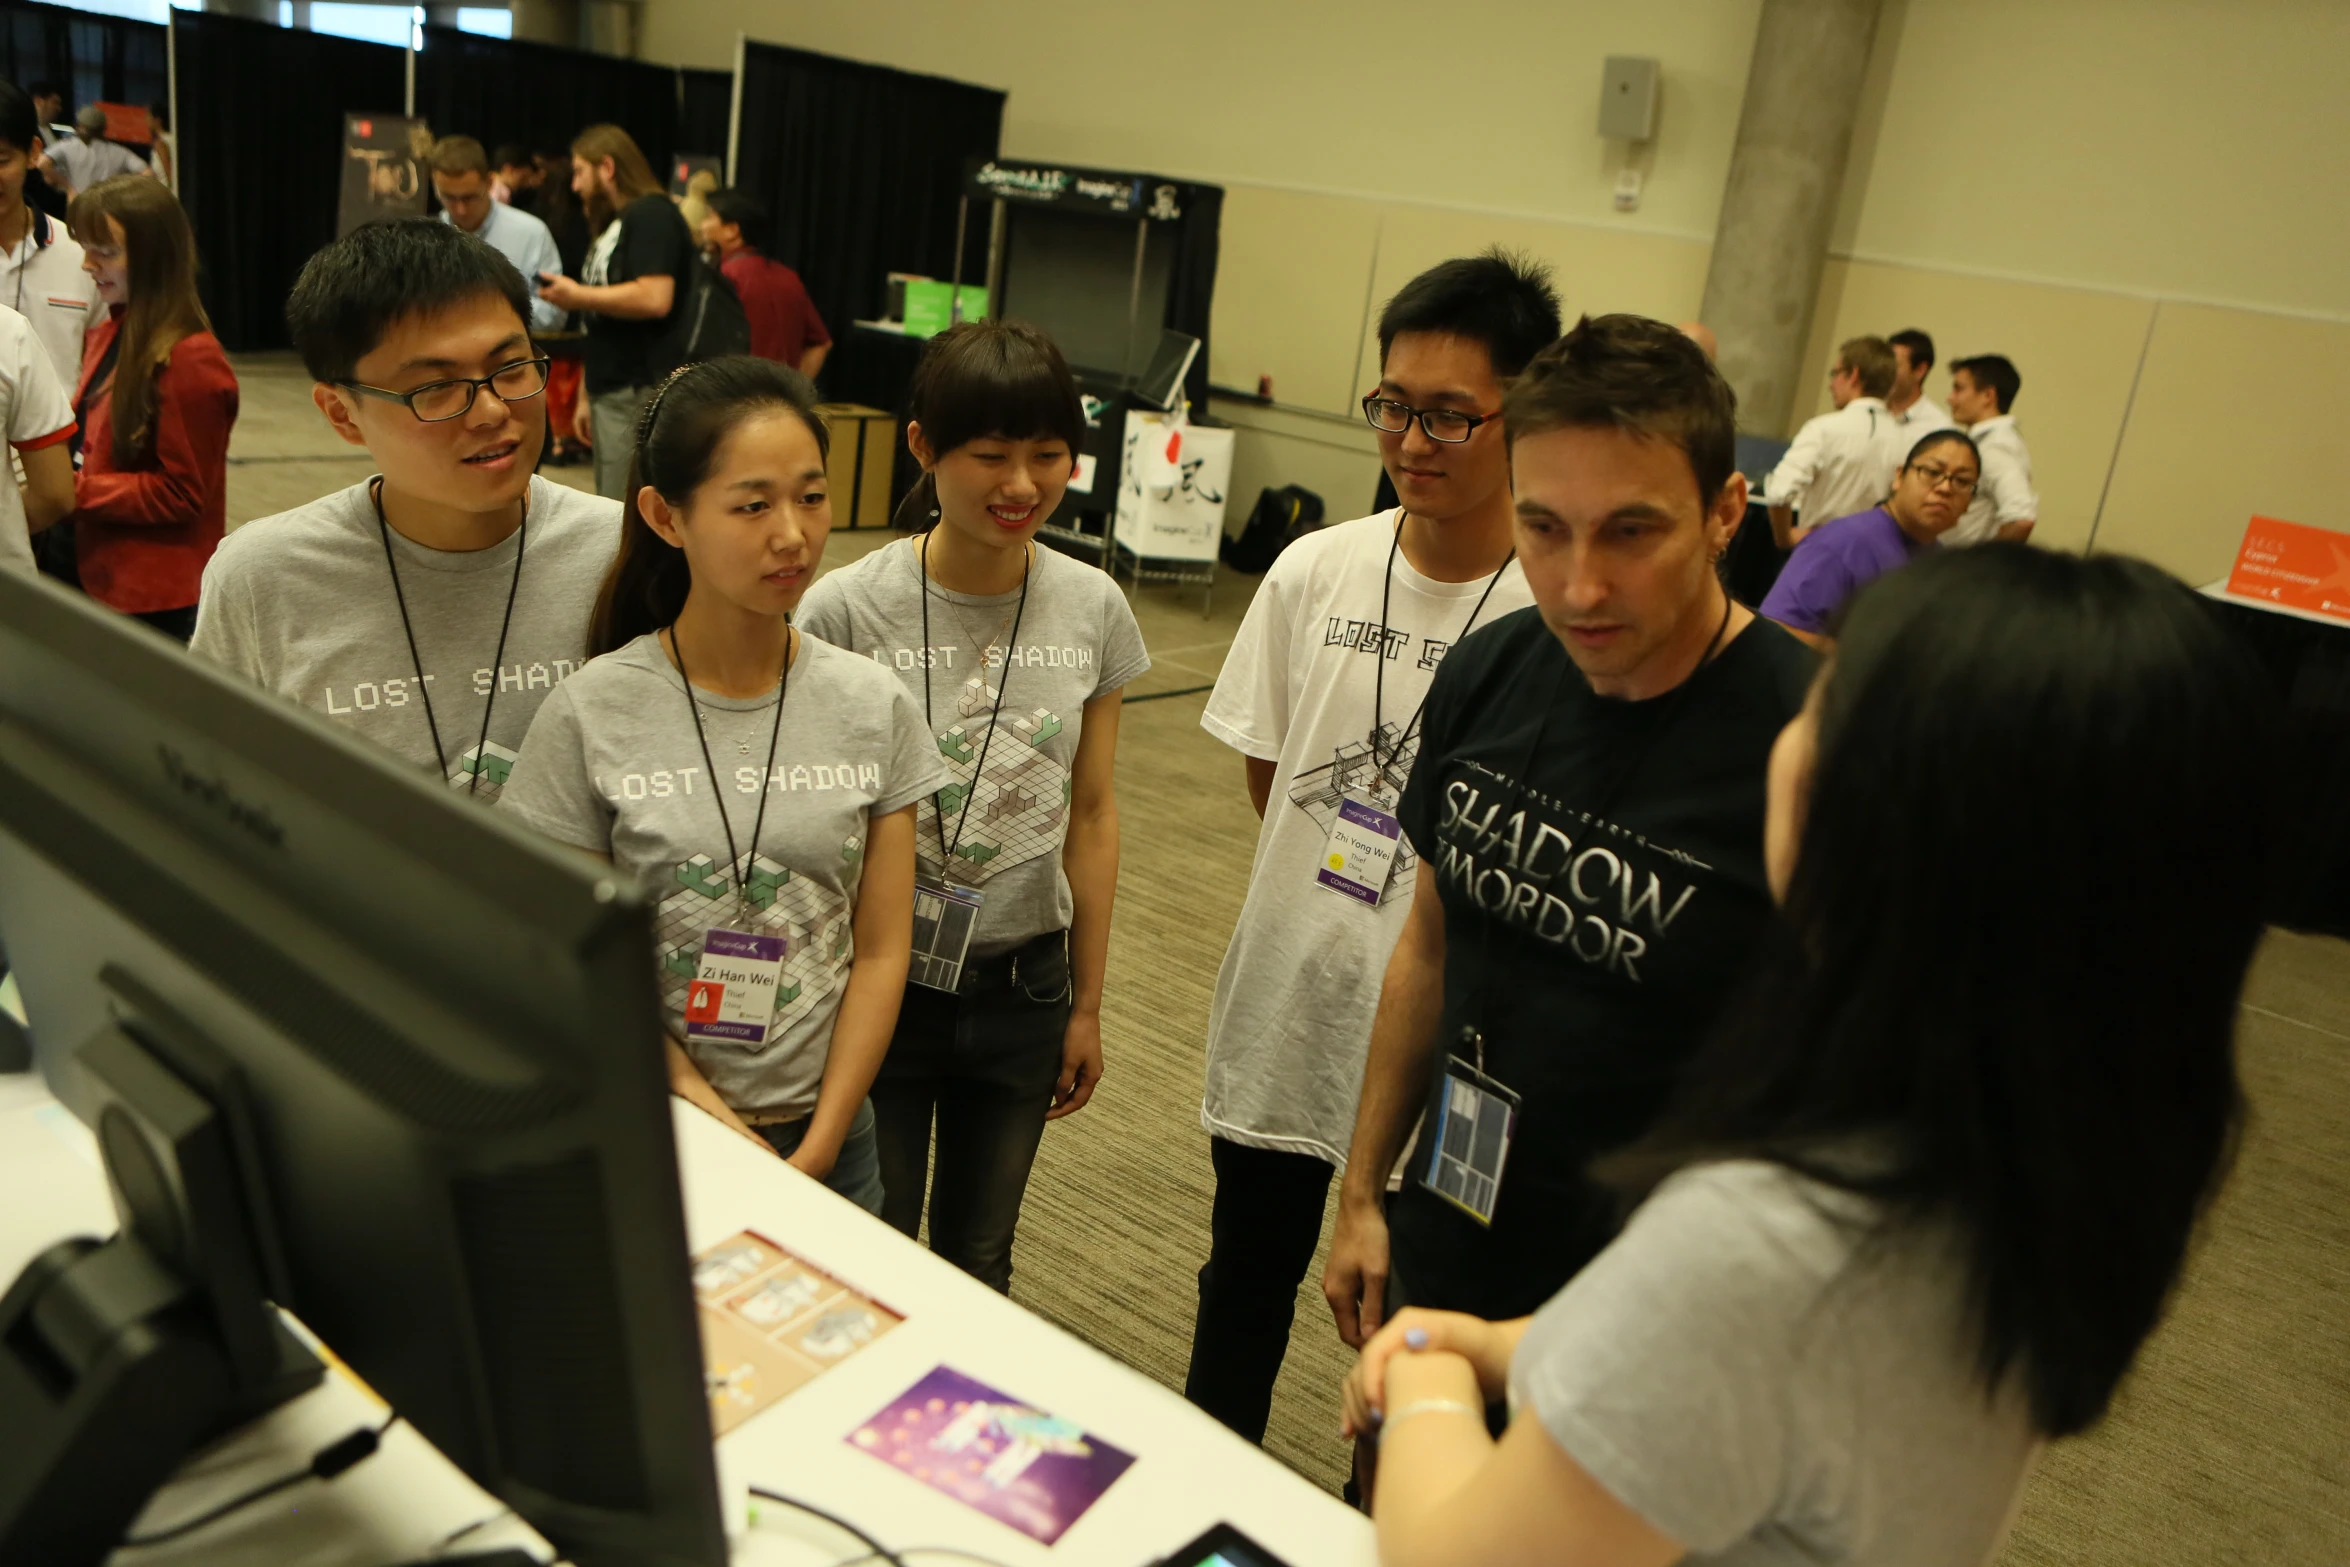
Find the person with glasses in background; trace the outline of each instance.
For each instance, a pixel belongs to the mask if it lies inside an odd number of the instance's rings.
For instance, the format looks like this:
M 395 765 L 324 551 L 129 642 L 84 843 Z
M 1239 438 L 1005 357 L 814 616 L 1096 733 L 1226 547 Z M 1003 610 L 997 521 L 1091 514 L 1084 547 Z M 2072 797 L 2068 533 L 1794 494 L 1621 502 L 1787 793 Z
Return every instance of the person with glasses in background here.
M 1884 498 L 1907 445 L 1900 426 L 1888 413 L 1885 398 L 1894 387 L 1896 362 L 1891 346 L 1882 338 L 1860 337 L 1841 343 L 1828 382 L 1834 410 L 1807 420 L 1764 484 L 1773 541 L 1782 550 L 1792 549 L 1811 528 L 1876 504 Z
M 1421 706 L 1442 659 L 1472 631 L 1533 602 L 1512 550 L 1509 462 L 1498 412 L 1506 383 L 1559 334 L 1559 306 L 1546 269 L 1499 251 L 1442 262 L 1403 286 L 1379 317 L 1380 381 L 1362 402 L 1403 505 L 1308 535 L 1281 553 L 1256 593 L 1201 720 L 1208 732 L 1243 755 L 1249 796 L 1263 822 L 1247 897 L 1222 964 L 1209 1021 L 1201 1125 L 1208 1132 L 1216 1195 L 1185 1396 L 1251 1441 L 1262 1441 L 1302 1282 L 1321 1234 L 1333 1171 L 1344 1169 L 1377 995 L 1363 977 L 1383 971 L 1412 904 L 1416 865 L 1391 823 L 1419 743 Z M 1332 875 L 1327 858 L 1358 828 L 1371 833 L 1378 870 Z
M 1947 535 L 1971 502 L 1981 474 L 1980 457 L 1973 440 L 1953 427 L 1926 434 L 1909 453 L 1886 503 L 1810 530 L 1786 564 L 1758 611 L 1815 647 L 1832 647 L 1832 630 L 1851 596 L 1867 583 L 1903 565 Z
M 431 181 L 445 221 L 488 244 L 508 259 L 527 280 L 543 272 L 561 274 L 564 263 L 548 226 L 528 210 L 494 199 L 487 153 L 476 138 L 461 135 L 442 138 L 434 145 L 429 163 Z M 531 325 L 535 332 L 559 330 L 566 318 L 565 310 L 544 299 L 533 299 Z
M 530 339 L 531 292 L 513 265 L 483 242 L 433 219 L 367 224 L 322 249 L 304 267 L 287 302 L 290 335 L 315 381 L 312 398 L 338 437 L 370 453 L 379 475 L 302 507 L 245 525 L 225 542 L 206 573 L 194 651 L 335 720 L 473 796 L 495 798 L 542 701 L 587 659 L 590 612 L 620 543 L 620 505 L 533 476 L 546 431 L 547 364 Z

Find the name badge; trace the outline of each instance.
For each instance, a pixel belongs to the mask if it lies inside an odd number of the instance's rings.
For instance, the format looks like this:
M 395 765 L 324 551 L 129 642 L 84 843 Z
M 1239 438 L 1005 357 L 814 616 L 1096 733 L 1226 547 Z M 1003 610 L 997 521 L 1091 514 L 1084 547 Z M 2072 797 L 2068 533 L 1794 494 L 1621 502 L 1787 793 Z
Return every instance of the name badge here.
M 1364 799 L 1351 795 L 1343 798 L 1316 872 L 1316 884 L 1375 908 L 1383 896 L 1399 852 L 1402 830 L 1397 817 Z
M 781 966 L 788 946 L 785 936 L 752 933 L 713 927 L 706 932 L 695 978 L 689 983 L 685 1008 L 686 1035 L 689 1042 L 722 1043 L 753 1050 L 764 1046 L 777 1004 Z
M 916 876 L 913 915 L 913 937 L 908 979 L 913 983 L 950 993 L 956 992 L 983 901 L 980 891 L 947 883 L 943 878 L 924 873 Z
M 1429 1136 L 1430 1154 L 1423 1180 L 1428 1189 L 1483 1225 L 1490 1227 L 1521 1101 L 1518 1094 L 1456 1056 L 1447 1062 L 1438 1113 Z

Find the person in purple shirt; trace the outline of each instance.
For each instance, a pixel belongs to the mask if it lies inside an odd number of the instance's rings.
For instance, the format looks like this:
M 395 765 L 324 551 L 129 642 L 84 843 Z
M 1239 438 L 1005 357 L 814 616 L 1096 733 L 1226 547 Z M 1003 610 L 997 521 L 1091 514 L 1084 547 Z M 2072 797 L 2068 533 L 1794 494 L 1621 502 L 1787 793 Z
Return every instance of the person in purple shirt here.
M 1862 586 L 1904 564 L 1954 526 L 1966 510 L 1980 477 L 1980 456 L 1971 438 L 1954 428 L 1944 428 L 1925 435 L 1911 449 L 1896 477 L 1892 496 L 1878 506 L 1828 522 L 1802 539 L 1760 607 L 1760 613 L 1816 647 L 1831 644 L 1830 628 L 1850 597 Z

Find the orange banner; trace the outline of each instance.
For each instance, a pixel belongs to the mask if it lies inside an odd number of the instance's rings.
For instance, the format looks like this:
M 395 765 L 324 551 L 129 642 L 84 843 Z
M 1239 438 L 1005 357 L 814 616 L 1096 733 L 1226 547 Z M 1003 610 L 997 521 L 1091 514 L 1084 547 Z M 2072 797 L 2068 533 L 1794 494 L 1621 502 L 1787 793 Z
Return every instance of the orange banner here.
M 2350 534 L 2255 515 L 2250 522 L 2226 587 L 2231 594 L 2350 621 Z

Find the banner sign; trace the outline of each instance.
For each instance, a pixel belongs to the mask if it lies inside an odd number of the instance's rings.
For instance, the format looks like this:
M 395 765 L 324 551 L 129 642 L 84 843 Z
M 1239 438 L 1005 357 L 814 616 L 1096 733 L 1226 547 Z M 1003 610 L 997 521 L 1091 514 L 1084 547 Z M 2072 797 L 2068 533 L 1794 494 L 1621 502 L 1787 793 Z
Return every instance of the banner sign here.
M 2251 520 L 2225 588 L 2231 595 L 2350 621 L 2350 534 L 2255 515 Z
M 434 140 L 425 120 L 387 113 L 346 115 L 337 238 L 366 223 L 382 219 L 425 216 L 428 185 L 425 165 Z
M 1148 174 L 991 159 L 973 161 L 966 166 L 965 194 L 976 197 L 1091 212 L 1110 217 L 1146 218 L 1158 222 L 1178 222 L 1183 216 L 1184 187 L 1179 183 Z
M 682 200 L 690 194 L 693 179 L 705 171 L 712 177 L 707 188 L 714 189 L 725 186 L 724 161 L 719 155 L 699 154 L 678 154 L 671 160 L 668 192 L 673 198 Z

